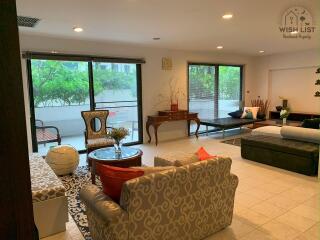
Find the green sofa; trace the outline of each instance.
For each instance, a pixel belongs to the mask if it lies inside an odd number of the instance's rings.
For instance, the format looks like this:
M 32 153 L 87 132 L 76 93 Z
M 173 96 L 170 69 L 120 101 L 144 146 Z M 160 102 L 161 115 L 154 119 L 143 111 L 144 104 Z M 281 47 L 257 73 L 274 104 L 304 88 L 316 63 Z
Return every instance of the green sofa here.
M 261 135 L 253 135 L 249 136 L 246 136 L 241 139 L 241 154 L 243 158 L 261 163 L 262 163 L 303 174 L 308 175 L 317 175 L 318 171 L 319 153 L 319 144 L 317 143 L 307 142 L 299 140 L 277 137 Z

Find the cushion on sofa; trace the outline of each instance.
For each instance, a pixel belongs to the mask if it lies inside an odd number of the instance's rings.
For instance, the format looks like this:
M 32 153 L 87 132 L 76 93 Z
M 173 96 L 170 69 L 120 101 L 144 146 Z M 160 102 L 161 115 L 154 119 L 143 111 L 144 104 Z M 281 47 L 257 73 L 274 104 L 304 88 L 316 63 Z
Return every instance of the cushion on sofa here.
M 197 155 L 199 160 L 202 161 L 214 158 L 217 156 L 213 156 L 208 153 L 203 147 L 200 147 L 196 153 Z
M 320 130 L 304 128 L 300 127 L 284 126 L 281 129 L 281 134 L 283 138 L 296 140 L 306 142 L 308 142 L 320 144 Z
M 248 119 L 252 119 L 256 120 L 257 119 L 257 115 L 260 108 L 258 107 L 244 107 L 243 113 L 241 117 L 241 118 Z
M 302 127 L 306 128 L 319 129 L 320 123 L 320 118 L 316 118 L 312 119 L 305 119 L 302 124 Z
M 144 171 L 136 169 L 128 168 L 122 168 L 110 166 L 107 165 L 97 164 L 97 173 L 99 174 L 102 184 L 103 188 L 103 192 L 116 202 L 119 202 L 122 188 L 123 184 L 127 181 L 144 175 Z
M 195 153 L 189 153 L 178 151 L 175 152 L 173 152 L 159 155 L 154 157 L 154 166 L 158 167 L 159 166 L 175 166 L 177 167 L 192 163 L 200 161 Z
M 273 136 L 274 137 L 282 138 L 281 133 L 280 135 L 281 127 L 275 126 L 263 126 L 265 127 L 260 127 L 253 130 L 252 130 L 251 134 L 254 135 Z
M 241 118 L 241 117 L 243 113 L 243 111 L 242 110 L 238 110 L 233 112 L 231 112 L 227 114 L 233 118 Z
M 136 166 L 138 167 L 130 167 L 130 168 L 143 171 L 144 173 L 144 175 L 146 175 L 160 172 L 170 170 L 176 167 L 172 166 L 168 166 L 158 167 L 151 167 L 147 166 L 143 167 Z

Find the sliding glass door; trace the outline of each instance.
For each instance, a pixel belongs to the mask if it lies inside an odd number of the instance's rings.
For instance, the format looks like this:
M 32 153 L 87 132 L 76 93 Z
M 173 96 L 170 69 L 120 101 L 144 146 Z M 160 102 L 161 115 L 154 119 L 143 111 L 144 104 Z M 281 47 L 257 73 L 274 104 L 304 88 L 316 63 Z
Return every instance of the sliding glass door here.
M 188 78 L 189 82 L 188 101 L 189 111 L 199 113 L 199 119 L 212 119 L 228 117 L 228 113 L 239 109 L 241 104 L 242 96 L 242 66 L 235 66 L 212 64 L 206 64 L 190 63 L 188 66 Z M 193 125 L 190 132 L 194 132 L 195 128 Z M 202 126 L 199 131 L 206 130 Z
M 130 135 L 125 139 L 125 143 L 130 144 L 142 143 L 141 102 L 141 65 L 133 63 L 119 63 L 88 61 L 57 60 L 43 59 L 27 59 L 28 66 L 32 130 L 33 140 L 33 150 L 45 155 L 50 148 L 59 144 L 68 144 L 74 146 L 77 150 L 81 151 L 85 150 L 85 144 L 84 135 L 85 125 L 81 115 L 81 111 L 107 109 L 110 113 L 107 121 L 107 125 L 111 127 L 124 127 L 129 129 Z
M 219 96 L 219 101 L 218 117 L 220 118 L 229 117 L 228 113 L 235 111 L 239 109 L 241 105 L 242 95 L 242 67 L 238 66 L 218 66 L 219 76 L 218 80 L 219 84 L 218 92 Z
M 126 143 L 138 142 L 141 138 L 140 133 L 139 110 L 139 104 L 138 97 L 139 95 L 137 75 L 137 65 L 135 64 L 116 63 L 94 62 L 93 67 L 94 93 L 95 109 L 109 109 L 108 126 L 113 127 L 124 127 L 129 129 L 130 135 L 123 141 Z
M 85 149 L 83 132 L 85 128 L 84 122 L 81 117 L 81 111 L 90 110 L 89 91 L 88 65 L 86 62 L 68 61 L 43 60 L 31 59 L 31 70 L 32 82 L 30 82 L 32 86 L 30 94 L 30 99 L 34 116 L 32 123 L 34 124 L 34 146 L 35 144 L 39 153 L 45 154 L 51 146 L 55 146 L 59 143 L 64 144 L 70 144 L 79 150 Z
M 217 114 L 217 104 L 215 92 L 216 83 L 215 78 L 216 80 L 216 71 L 215 66 L 211 65 L 206 65 L 190 64 L 188 69 L 189 73 L 189 111 L 198 113 L 200 119 L 214 119 Z M 195 125 L 191 125 L 191 132 L 195 132 Z M 200 131 L 204 130 L 202 125 Z

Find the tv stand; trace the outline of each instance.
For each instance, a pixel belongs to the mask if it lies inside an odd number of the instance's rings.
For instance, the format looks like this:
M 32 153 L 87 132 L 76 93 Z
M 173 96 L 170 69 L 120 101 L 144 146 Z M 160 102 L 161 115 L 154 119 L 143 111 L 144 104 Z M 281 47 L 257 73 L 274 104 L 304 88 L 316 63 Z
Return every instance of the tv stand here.
M 320 113 L 316 113 L 298 112 L 290 112 L 290 114 L 287 119 L 288 120 L 295 121 L 299 121 L 301 122 L 306 119 L 319 118 L 320 118 Z M 269 114 L 269 119 L 280 119 L 280 112 L 278 111 L 270 111 Z

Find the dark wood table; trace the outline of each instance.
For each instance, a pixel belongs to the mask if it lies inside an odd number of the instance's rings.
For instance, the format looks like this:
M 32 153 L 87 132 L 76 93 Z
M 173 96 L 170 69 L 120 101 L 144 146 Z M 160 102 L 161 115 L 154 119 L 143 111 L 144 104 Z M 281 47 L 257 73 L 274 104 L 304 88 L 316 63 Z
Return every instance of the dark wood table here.
M 151 140 L 151 136 L 149 130 L 150 126 L 153 126 L 154 130 L 156 145 L 158 144 L 158 136 L 157 132 L 160 125 L 166 122 L 176 121 L 180 121 L 183 120 L 187 121 L 188 127 L 188 136 L 190 136 L 190 122 L 194 120 L 197 124 L 197 128 L 195 134 L 198 139 L 198 132 L 200 125 L 200 121 L 198 117 L 198 113 L 193 113 L 186 111 L 188 110 L 171 111 L 167 110 L 169 111 L 159 111 L 157 115 L 152 116 L 148 116 L 148 118 L 146 124 L 146 129 L 149 139 L 148 141 L 150 144 Z
M 297 121 L 295 121 L 287 120 L 285 125 L 283 124 L 283 120 L 279 119 L 268 119 L 270 120 L 266 120 L 257 122 L 254 123 L 253 128 L 257 128 L 267 126 L 280 126 L 278 127 L 287 126 L 291 126 L 300 127 L 302 123 L 303 122 Z
M 114 147 L 108 147 L 95 150 L 89 153 L 88 158 L 92 163 L 91 170 L 91 178 L 92 184 L 95 184 L 96 176 L 96 163 L 107 165 L 109 165 L 119 167 L 124 167 L 141 166 L 141 157 L 143 153 L 140 149 L 122 146 L 121 149 L 121 153 L 116 153 Z

